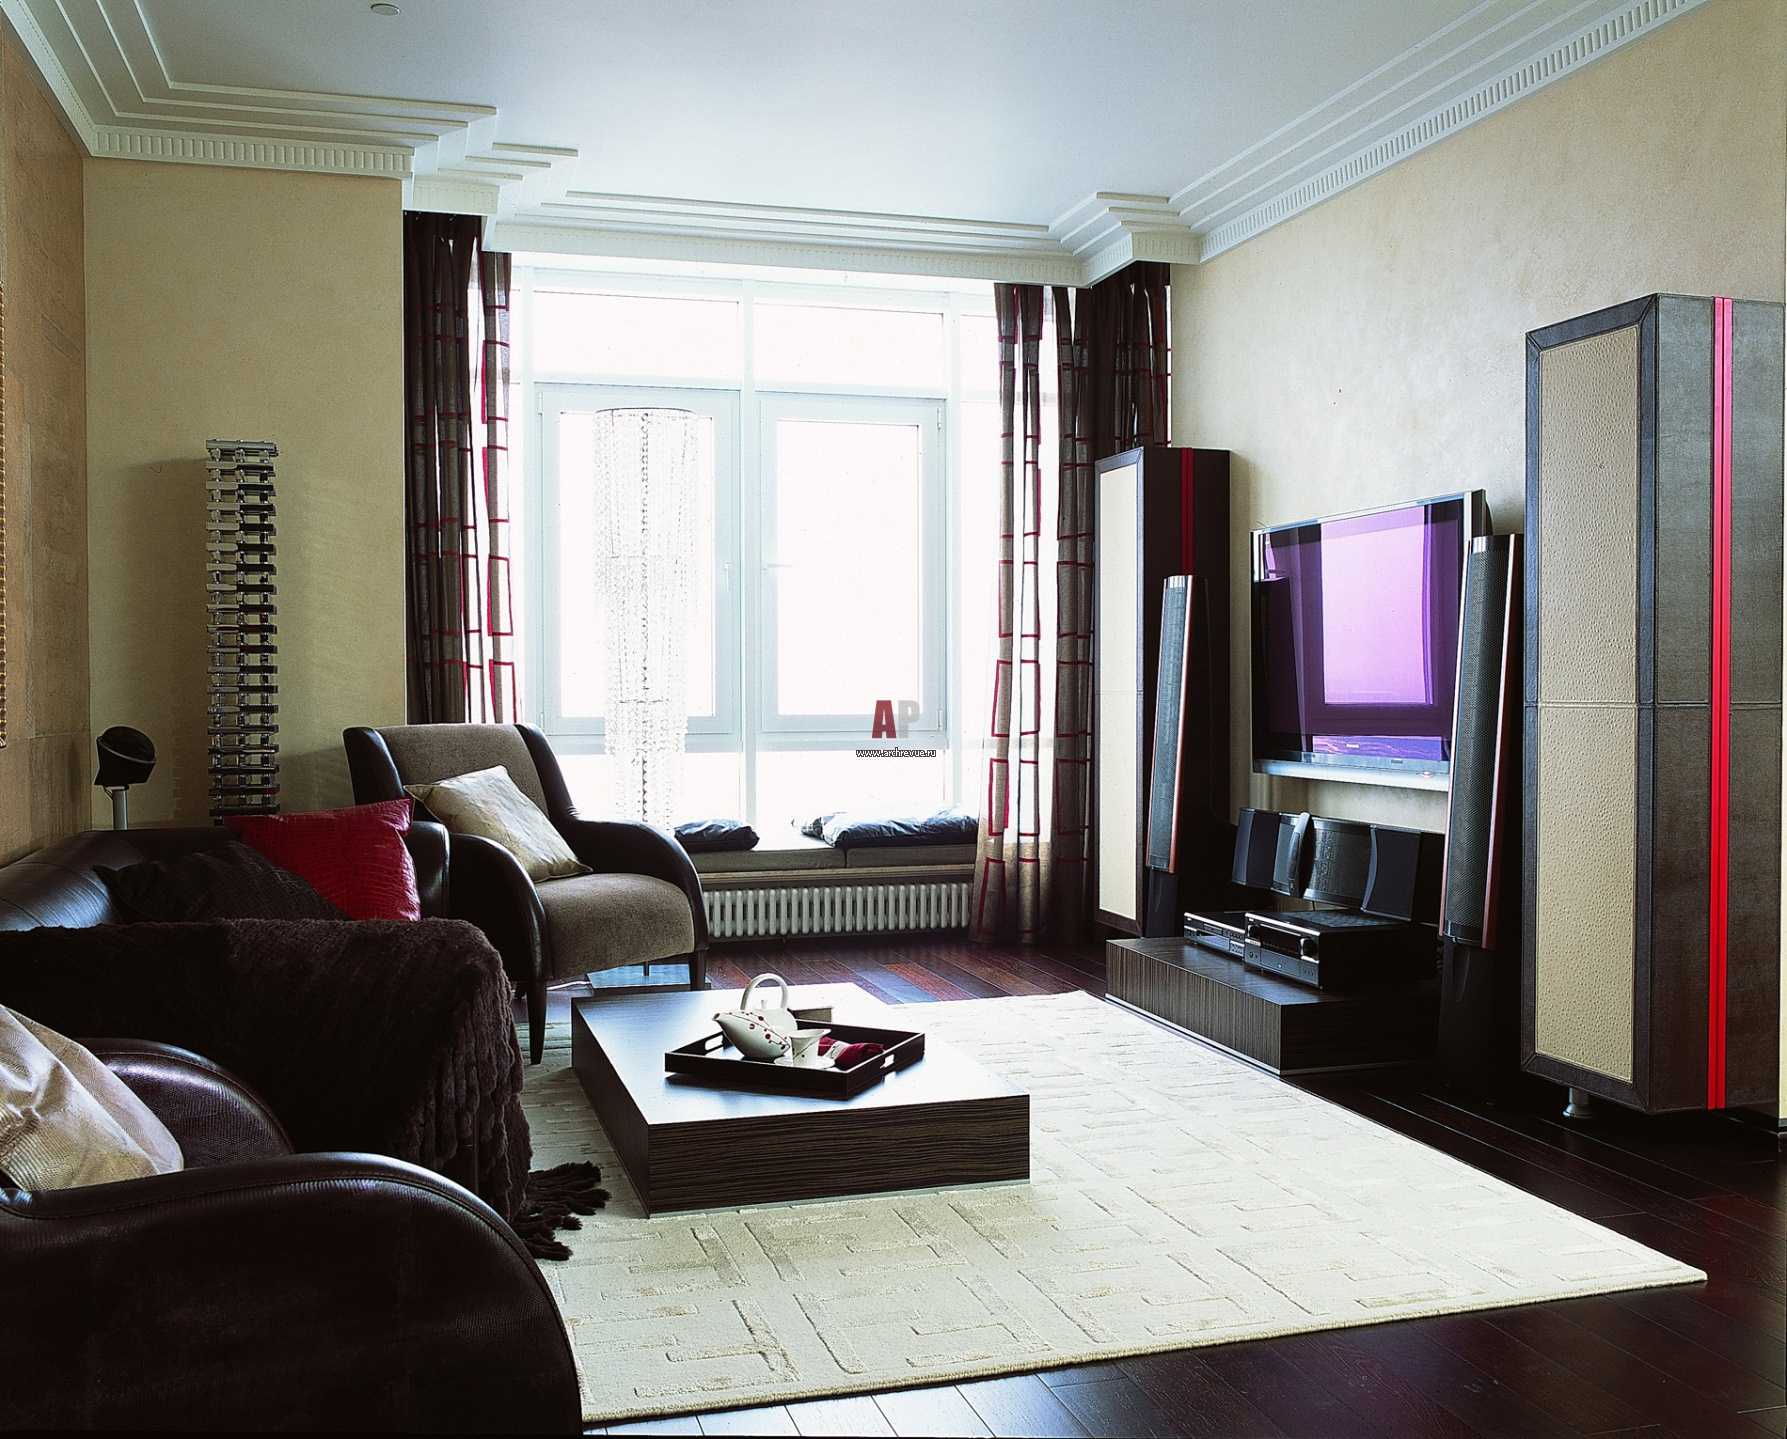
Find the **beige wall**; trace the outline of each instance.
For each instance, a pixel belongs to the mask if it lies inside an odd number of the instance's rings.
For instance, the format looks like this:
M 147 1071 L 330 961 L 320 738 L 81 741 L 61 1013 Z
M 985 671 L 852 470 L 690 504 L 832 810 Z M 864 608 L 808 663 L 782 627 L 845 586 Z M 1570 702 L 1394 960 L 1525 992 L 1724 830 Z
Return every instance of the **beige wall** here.
M 7 742 L 0 749 L 0 863 L 86 824 L 93 758 L 88 732 L 86 453 L 81 151 L 62 126 L 58 109 L 9 23 L 0 18 L 0 281 L 4 290 L 5 625 L 7 673 Z
M 1369 786 L 1270 779 L 1251 774 L 1246 584 L 1250 527 L 1450 491 L 1485 488 L 1498 528 L 1522 528 L 1525 331 L 1655 290 L 1782 299 L 1787 113 L 1787 7 L 1776 0 L 1719 0 L 1206 265 L 1174 268 L 1174 440 L 1234 451 L 1234 790 L 1241 802 L 1441 828 L 1444 795 Z
M 92 702 L 92 725 L 128 723 L 149 732 L 162 756 L 152 781 L 132 797 L 135 820 L 202 819 L 206 813 L 204 455 L 211 437 L 272 438 L 278 443 L 278 569 L 284 807 L 304 811 L 350 800 L 339 732 L 348 724 L 398 722 L 404 717 L 401 198 L 395 181 L 89 159 L 85 167 L 88 335 Z
M 1444 795 L 1253 776 L 1249 760 L 1246 579 L 1248 528 L 1433 493 L 1483 487 L 1499 528 L 1522 528 L 1525 331 L 1655 290 L 1781 300 L 1787 271 L 1782 222 L 1787 200 L 1787 7 L 1776 0 L 1715 0 L 1652 35 L 1207 265 L 1174 269 L 1175 441 L 1234 450 L 1235 778 L 1246 803 L 1442 828 Z M 1787 1005 L 1782 1008 L 1782 1108 L 1787 1111 Z

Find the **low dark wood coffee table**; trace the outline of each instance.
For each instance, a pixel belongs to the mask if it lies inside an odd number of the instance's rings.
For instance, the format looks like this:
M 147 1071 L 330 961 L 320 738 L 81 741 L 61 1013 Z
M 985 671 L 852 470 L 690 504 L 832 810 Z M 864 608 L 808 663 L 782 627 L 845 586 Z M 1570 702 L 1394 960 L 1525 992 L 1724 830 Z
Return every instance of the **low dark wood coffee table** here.
M 713 991 L 582 1002 L 574 1006 L 572 1064 L 649 1213 L 1028 1179 L 1030 1096 L 995 1076 L 943 1041 L 927 1036 L 925 1058 L 849 1100 L 833 1100 L 712 1088 L 664 1071 L 663 1053 L 715 1029 L 712 1015 L 740 1004 L 737 991 Z M 831 1005 L 838 1022 L 897 1028 L 920 1027 L 853 984 L 799 986 L 793 997 L 797 1008 Z

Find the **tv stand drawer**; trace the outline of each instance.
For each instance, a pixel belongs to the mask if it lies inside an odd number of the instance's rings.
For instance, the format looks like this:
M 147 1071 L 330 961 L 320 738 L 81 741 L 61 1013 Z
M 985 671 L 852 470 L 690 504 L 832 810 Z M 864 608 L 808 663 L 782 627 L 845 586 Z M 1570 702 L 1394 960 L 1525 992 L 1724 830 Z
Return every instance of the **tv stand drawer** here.
M 1358 991 L 1321 991 L 1247 968 L 1244 964 L 1179 938 L 1109 940 L 1106 944 L 1108 997 L 1166 1022 L 1272 1072 L 1287 1075 L 1410 1064 L 1431 1058 L 1437 1029 L 1438 986 L 1432 978 Z

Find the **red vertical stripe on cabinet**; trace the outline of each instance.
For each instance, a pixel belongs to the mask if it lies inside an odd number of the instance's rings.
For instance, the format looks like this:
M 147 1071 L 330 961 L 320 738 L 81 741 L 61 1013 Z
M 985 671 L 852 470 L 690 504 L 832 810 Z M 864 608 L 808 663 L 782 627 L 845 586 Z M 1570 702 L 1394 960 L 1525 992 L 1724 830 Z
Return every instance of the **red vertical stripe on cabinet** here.
M 1712 611 L 1710 834 L 1707 1097 L 1708 1109 L 1723 1109 L 1726 1099 L 1727 965 L 1728 960 L 1732 578 L 1732 299 L 1718 296 L 1713 300 Z
M 1181 574 L 1194 574 L 1195 551 L 1194 453 L 1188 448 L 1180 452 Z

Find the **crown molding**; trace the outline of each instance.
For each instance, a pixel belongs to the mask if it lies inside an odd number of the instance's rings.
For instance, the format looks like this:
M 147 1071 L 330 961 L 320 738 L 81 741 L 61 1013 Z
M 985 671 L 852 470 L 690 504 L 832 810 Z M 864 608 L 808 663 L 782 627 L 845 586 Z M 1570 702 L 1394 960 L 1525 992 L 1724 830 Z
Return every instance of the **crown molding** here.
M 492 243 L 516 249 L 657 259 L 703 260 L 1084 285 L 1138 260 L 1191 264 L 1217 256 L 1705 3 L 1701 0 L 1488 0 L 1170 196 L 1096 191 L 1048 225 L 602 193 L 575 188 L 577 150 L 503 141 L 496 108 L 474 103 L 250 88 L 179 80 L 171 75 L 139 0 L 0 0 L 5 12 L 87 151 L 97 157 L 278 169 L 398 180 L 408 208 L 481 215 Z
M 920 229 L 876 236 L 793 226 L 775 234 L 747 228 L 700 227 L 656 228 L 649 221 L 605 223 L 592 218 L 550 219 L 528 216 L 487 224 L 486 241 L 495 249 L 519 252 L 757 265 L 1046 284 L 1085 284 L 1083 264 L 1066 252 L 1039 248 L 1028 251 L 955 245 L 935 234 L 927 245 Z M 841 212 L 813 212 L 832 217 Z
M 288 170 L 401 179 L 410 176 L 412 153 L 407 148 L 325 144 L 286 140 L 266 140 L 195 132 L 99 125 L 88 150 L 97 157 Z
M 96 153 L 94 148 L 97 126 L 77 91 L 73 77 L 42 27 L 32 6 L 25 0 L 0 0 L 0 12 L 6 15 L 52 94 L 59 104 L 70 127 L 90 153 Z
M 439 173 L 451 179 L 455 197 L 472 183 L 537 199 L 545 192 L 538 173 L 560 169 L 576 156 L 561 147 L 518 146 L 497 141 L 495 107 L 461 102 L 276 90 L 180 82 L 170 76 L 139 0 L 0 0 L 0 11 L 8 16 L 77 135 L 94 157 L 305 171 L 410 181 L 413 176 Z
M 1186 226 L 1166 196 L 1096 192 L 1058 218 L 1049 228 L 1051 235 L 1081 263 L 1083 274 L 1080 284 L 1090 284 L 1136 260 L 1155 260 L 1173 263 L 1196 263 L 1200 257 L 1198 236 Z
M 1183 224 L 1200 236 L 1202 260 L 1211 259 L 1558 80 L 1706 2 L 1695 0 L 1486 0 L 1467 15 L 1175 194 L 1171 202 Z

